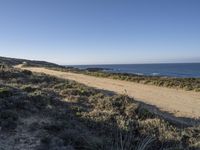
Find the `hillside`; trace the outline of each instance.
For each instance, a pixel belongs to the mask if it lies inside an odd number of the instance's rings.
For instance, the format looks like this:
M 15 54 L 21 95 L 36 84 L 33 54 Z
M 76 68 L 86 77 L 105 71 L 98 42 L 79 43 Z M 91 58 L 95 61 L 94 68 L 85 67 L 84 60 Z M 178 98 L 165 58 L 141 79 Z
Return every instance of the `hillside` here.
M 24 70 L 16 69 L 10 66 L 5 66 L 0 69 L 0 149 L 5 150 L 76 150 L 145 150 L 158 150 L 162 149 L 169 150 L 178 150 L 191 149 L 198 150 L 200 147 L 200 126 L 184 126 L 180 124 L 174 124 L 163 119 L 150 112 L 144 108 L 132 98 L 125 95 L 120 95 L 106 91 L 94 89 L 74 81 L 61 79 L 51 76 Z M 20 60 L 7 59 L 4 64 L 14 65 L 18 64 Z M 45 64 L 36 64 L 40 66 Z
M 12 66 L 21 64 L 25 63 L 23 64 L 31 66 L 44 67 L 62 67 L 56 64 L 52 63 L 51 63 L 44 61 L 37 61 L 33 60 L 19 59 L 14 58 L 2 57 L 0 55 L 0 64 L 4 64 Z
M 187 125 L 190 124 L 200 124 L 200 119 L 199 121 L 200 113 L 200 93 L 193 91 L 186 91 L 181 89 L 177 89 L 162 87 L 157 87 L 159 86 L 137 83 L 128 81 L 124 81 L 107 78 L 103 78 L 82 74 L 78 73 L 58 71 L 47 68 L 37 67 L 28 67 L 14 66 L 20 69 L 25 69 L 33 72 L 42 73 L 64 79 L 72 80 L 86 85 L 91 87 L 100 89 L 114 92 L 120 94 L 125 94 L 130 97 L 134 97 L 134 99 L 141 103 L 149 108 L 149 110 L 155 113 L 160 114 L 167 119 L 173 120 L 173 122 L 177 121 Z

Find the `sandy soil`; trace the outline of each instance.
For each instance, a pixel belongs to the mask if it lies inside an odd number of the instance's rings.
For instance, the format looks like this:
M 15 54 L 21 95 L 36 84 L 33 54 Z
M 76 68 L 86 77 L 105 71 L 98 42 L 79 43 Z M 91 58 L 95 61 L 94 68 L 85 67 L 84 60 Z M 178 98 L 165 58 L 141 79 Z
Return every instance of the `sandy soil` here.
M 39 68 L 31 67 L 33 68 L 28 67 L 30 68 L 24 68 L 26 69 L 35 72 L 43 73 L 55 76 L 60 78 L 74 80 L 80 83 L 82 83 L 88 86 L 97 88 L 116 92 L 120 94 L 126 94 L 130 96 L 130 97 L 134 97 L 137 100 L 143 102 L 147 104 L 153 105 L 159 108 L 160 110 L 165 111 L 176 116 L 177 117 L 184 117 L 200 119 L 200 92 L 186 91 L 178 89 L 172 89 L 163 87 L 159 87 L 151 85 L 147 85 L 130 82 L 104 78 L 100 78 L 86 75 L 73 73 L 69 72 L 65 72 L 55 71 L 43 68 Z M 18 68 L 22 68 L 19 65 Z

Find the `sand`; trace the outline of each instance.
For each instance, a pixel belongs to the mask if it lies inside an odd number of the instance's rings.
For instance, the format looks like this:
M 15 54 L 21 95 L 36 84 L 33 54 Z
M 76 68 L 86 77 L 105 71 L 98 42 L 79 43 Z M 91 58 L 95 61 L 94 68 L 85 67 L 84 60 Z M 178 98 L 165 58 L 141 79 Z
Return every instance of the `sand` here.
M 138 101 L 155 106 L 157 108 L 162 111 L 172 114 L 177 117 L 181 117 L 199 119 L 200 117 L 200 92 L 188 91 L 183 90 L 179 89 L 174 89 L 149 85 L 141 84 L 128 81 L 123 81 L 105 78 L 100 78 L 86 75 L 73 73 L 69 72 L 64 72 L 51 70 L 44 68 L 30 67 L 26 67 L 28 68 L 23 68 L 34 72 L 36 72 L 43 73 L 65 79 L 73 80 L 91 87 L 94 87 L 100 89 L 112 91 L 121 94 L 126 94 L 131 97 L 135 98 Z M 16 67 L 21 68 L 21 65 Z

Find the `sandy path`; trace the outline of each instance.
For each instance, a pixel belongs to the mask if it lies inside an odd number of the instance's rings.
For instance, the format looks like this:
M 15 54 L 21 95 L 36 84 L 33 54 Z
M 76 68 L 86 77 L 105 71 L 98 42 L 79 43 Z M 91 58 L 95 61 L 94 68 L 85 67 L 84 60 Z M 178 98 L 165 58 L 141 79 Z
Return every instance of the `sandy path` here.
M 34 72 L 38 72 L 47 74 L 55 76 L 60 78 L 74 80 L 85 85 L 97 88 L 116 92 L 122 94 L 126 93 L 127 94 L 131 97 L 133 97 L 138 100 L 145 103 L 157 106 L 160 110 L 165 111 L 166 111 L 173 114 L 178 117 L 200 118 L 200 93 L 197 92 L 180 90 L 172 89 L 163 87 L 159 87 L 151 85 L 147 85 L 130 82 L 104 78 L 100 78 L 86 75 L 73 73 L 69 72 L 65 72 L 55 71 L 43 68 L 37 68 L 31 67 L 33 68 L 26 68 L 24 69 L 30 70 Z

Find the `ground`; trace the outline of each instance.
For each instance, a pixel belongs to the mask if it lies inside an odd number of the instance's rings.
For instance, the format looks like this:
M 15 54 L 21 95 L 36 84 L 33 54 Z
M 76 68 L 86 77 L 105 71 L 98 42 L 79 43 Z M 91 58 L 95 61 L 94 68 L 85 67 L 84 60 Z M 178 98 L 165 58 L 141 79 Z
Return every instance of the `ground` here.
M 184 123 L 188 119 L 190 120 L 189 123 L 199 123 L 200 113 L 200 92 L 187 91 L 180 89 L 172 89 L 163 87 L 159 87 L 151 85 L 147 85 L 125 81 L 103 78 L 94 77 L 86 75 L 69 72 L 63 72 L 52 70 L 46 68 L 32 67 L 28 67 L 24 69 L 55 76 L 64 79 L 68 79 L 73 80 L 86 85 L 100 89 L 112 91 L 121 94 L 126 94 L 131 97 L 133 97 L 140 102 L 147 104 L 149 104 L 148 108 L 151 108 L 154 113 L 165 112 L 169 112 L 164 115 L 170 119 L 176 119 L 172 116 L 174 116 L 178 119 Z
M 125 94 L 121 95 L 103 90 L 98 90 L 70 80 L 58 78 L 53 76 L 38 73 L 34 73 L 30 71 L 17 69 L 10 67 L 3 67 L 0 71 L 0 149 L 5 150 L 19 150 L 23 149 L 38 150 L 75 150 L 108 150 L 113 149 L 122 150 L 140 150 L 147 149 L 151 150 L 164 149 L 168 150 L 173 149 L 200 149 L 200 126 L 186 126 L 182 124 L 175 124 L 151 112 L 138 102 Z

